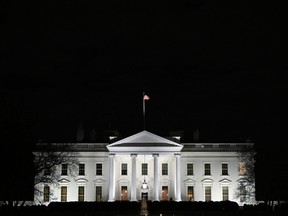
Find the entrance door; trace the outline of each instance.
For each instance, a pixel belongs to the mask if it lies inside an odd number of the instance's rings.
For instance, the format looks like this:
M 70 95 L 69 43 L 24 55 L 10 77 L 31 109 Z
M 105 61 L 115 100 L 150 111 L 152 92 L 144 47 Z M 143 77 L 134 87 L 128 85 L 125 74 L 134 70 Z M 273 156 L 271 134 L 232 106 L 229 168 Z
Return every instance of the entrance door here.
M 142 191 L 141 196 L 142 201 L 145 196 L 146 200 L 148 200 L 148 193 L 147 192 L 143 192 Z
M 194 187 L 192 186 L 188 186 L 187 189 L 187 195 L 188 201 L 194 201 Z
M 168 201 L 169 197 L 168 190 L 168 186 L 162 186 L 162 201 Z
M 121 201 L 125 201 L 128 200 L 127 191 L 127 186 L 121 186 Z

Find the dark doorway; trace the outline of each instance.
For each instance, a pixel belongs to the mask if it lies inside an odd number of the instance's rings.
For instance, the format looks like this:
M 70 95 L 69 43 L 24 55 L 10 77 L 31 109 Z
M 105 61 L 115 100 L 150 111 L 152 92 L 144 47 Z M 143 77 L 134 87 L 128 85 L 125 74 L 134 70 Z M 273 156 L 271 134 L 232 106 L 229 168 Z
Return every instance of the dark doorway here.
M 142 201 L 144 196 L 145 197 L 147 201 L 148 199 L 148 193 L 146 192 L 142 192 L 141 195 L 141 199 Z

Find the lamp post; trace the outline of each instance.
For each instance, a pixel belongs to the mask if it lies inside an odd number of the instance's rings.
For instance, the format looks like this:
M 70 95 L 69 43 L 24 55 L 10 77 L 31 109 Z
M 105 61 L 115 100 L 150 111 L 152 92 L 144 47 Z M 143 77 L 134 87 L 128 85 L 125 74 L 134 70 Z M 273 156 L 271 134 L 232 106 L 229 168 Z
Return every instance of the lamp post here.
M 148 185 L 144 177 L 144 180 L 142 184 L 141 189 L 145 190 L 148 189 Z

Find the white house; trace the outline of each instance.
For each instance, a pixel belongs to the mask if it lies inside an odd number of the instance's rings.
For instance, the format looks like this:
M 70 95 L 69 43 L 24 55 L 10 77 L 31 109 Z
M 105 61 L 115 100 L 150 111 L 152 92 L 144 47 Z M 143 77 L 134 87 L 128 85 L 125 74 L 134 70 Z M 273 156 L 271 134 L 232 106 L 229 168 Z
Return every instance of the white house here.
M 164 138 L 145 130 L 123 139 L 108 143 L 75 143 L 76 148 L 79 153 L 79 169 L 76 177 L 70 176 L 67 170 L 67 165 L 63 164 L 59 168 L 61 171 L 61 177 L 59 186 L 43 185 L 44 196 L 40 199 L 41 203 L 48 204 L 54 201 L 64 202 L 73 201 L 114 201 L 118 200 L 139 201 L 144 195 L 148 200 L 157 201 L 167 200 L 182 201 L 216 201 L 229 200 L 239 202 L 234 195 L 237 183 L 244 173 L 244 168 L 238 157 L 237 152 L 247 149 L 253 148 L 253 143 L 180 143 L 179 137 Z

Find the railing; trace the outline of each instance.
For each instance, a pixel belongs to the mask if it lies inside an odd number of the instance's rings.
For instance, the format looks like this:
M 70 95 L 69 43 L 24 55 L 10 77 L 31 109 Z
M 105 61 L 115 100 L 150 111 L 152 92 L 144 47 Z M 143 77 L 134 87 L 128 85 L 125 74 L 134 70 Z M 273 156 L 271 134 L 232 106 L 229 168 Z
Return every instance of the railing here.
M 182 143 L 184 146 L 182 150 L 183 151 L 236 151 L 253 149 L 254 145 L 253 143 Z

